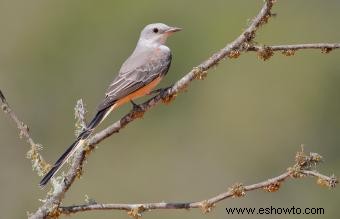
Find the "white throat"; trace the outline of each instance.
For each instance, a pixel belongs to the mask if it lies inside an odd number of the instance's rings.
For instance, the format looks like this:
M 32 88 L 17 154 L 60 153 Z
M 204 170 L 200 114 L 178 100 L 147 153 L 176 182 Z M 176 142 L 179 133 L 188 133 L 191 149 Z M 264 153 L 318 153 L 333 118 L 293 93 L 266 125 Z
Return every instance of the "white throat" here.
M 159 47 L 163 45 L 164 45 L 164 44 L 157 41 L 155 41 L 153 40 L 140 38 L 138 42 L 138 45 L 142 46 L 151 47 Z

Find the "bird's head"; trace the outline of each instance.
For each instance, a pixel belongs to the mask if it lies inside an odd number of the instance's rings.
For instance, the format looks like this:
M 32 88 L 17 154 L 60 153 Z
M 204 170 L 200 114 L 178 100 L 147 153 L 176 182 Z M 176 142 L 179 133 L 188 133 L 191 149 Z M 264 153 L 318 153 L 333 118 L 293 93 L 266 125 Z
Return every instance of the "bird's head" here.
M 140 38 L 140 40 L 147 41 L 150 43 L 160 44 L 162 45 L 166 43 L 167 38 L 175 32 L 182 30 L 182 28 L 168 26 L 168 25 L 161 23 L 153 23 L 155 24 L 150 24 L 144 27 L 144 28 L 141 33 Z

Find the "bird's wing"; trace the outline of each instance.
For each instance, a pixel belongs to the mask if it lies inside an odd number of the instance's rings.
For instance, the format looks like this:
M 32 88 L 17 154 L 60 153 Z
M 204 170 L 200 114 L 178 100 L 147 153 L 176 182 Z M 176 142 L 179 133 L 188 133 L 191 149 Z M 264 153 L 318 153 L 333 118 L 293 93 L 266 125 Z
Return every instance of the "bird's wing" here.
M 138 90 L 151 82 L 157 78 L 166 74 L 170 66 L 171 60 L 171 54 L 170 52 L 166 54 L 163 54 L 156 58 L 144 53 L 137 56 L 131 56 L 123 65 L 118 75 L 112 82 L 107 89 L 105 98 L 98 107 L 97 110 L 100 111 L 107 108 L 111 106 L 118 100 Z M 135 59 L 139 59 L 138 62 L 143 64 L 136 66 L 136 62 Z M 145 60 L 143 63 L 143 59 Z

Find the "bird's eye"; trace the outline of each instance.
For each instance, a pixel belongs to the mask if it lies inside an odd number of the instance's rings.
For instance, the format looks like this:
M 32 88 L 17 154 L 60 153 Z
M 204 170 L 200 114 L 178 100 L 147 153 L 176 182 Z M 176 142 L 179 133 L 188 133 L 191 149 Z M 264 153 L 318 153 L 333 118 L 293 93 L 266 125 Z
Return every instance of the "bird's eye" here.
M 153 32 L 156 33 L 160 32 L 159 31 L 159 29 L 157 28 L 153 28 Z

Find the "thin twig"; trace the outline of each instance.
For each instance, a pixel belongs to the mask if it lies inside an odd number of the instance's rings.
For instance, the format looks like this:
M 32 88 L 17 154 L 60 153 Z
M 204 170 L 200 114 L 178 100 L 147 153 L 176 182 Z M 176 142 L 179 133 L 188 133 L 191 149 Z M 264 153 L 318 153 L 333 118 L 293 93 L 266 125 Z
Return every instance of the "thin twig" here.
M 282 51 L 291 50 L 310 49 L 317 49 L 326 50 L 339 49 L 340 47 L 340 43 L 312 43 L 308 44 L 300 44 L 284 45 L 280 45 L 266 46 L 268 45 L 262 46 L 251 46 L 246 50 L 249 51 L 258 51 L 264 48 L 269 48 L 273 51 Z
M 21 120 L 19 120 L 15 113 L 11 108 L 8 103 L 4 95 L 0 89 L 0 94 L 1 106 L 2 110 L 9 115 L 11 119 L 15 122 L 20 132 L 19 134 L 21 138 L 24 137 L 25 137 L 27 141 L 31 146 L 36 145 L 33 140 L 30 136 L 28 128 L 28 126 L 24 124 Z
M 314 44 L 303 44 L 283 45 L 276 45 L 270 46 L 264 45 L 260 46 L 258 45 L 252 45 L 248 47 L 246 51 L 254 51 L 258 53 L 258 57 L 265 61 L 272 57 L 276 51 L 281 51 L 283 55 L 289 56 L 293 56 L 296 52 L 297 51 L 303 49 L 303 50 L 310 49 L 320 49 L 322 53 L 328 53 L 335 49 L 339 49 L 340 47 L 340 43 L 316 43 Z
M 255 184 L 244 186 L 241 184 L 236 184 L 229 188 L 228 192 L 224 192 L 206 200 L 199 201 L 195 202 L 178 202 L 174 203 L 172 202 L 168 203 L 164 202 L 154 203 L 121 204 L 97 204 L 99 203 L 90 204 L 67 206 L 58 207 L 61 214 L 68 214 L 86 211 L 99 210 L 124 210 L 129 211 L 131 216 L 139 217 L 141 213 L 145 211 L 157 209 L 180 209 L 201 208 L 204 213 L 210 212 L 215 205 L 219 202 L 225 199 L 235 197 L 241 197 L 245 196 L 246 192 L 261 189 L 263 189 L 268 192 L 274 192 L 278 190 L 283 182 L 285 180 L 289 178 L 296 178 L 292 175 L 291 171 L 287 170 L 287 171 L 278 176 L 266 180 Z M 318 182 L 321 180 L 328 183 L 329 185 L 333 183 L 335 184 L 338 182 L 336 178 L 332 177 L 326 176 L 315 171 L 307 170 L 301 170 L 300 173 L 304 176 L 318 177 Z
M 8 103 L 4 95 L 0 89 L 0 97 L 1 109 L 14 121 L 17 126 L 19 130 L 19 134 L 20 138 L 24 137 L 31 147 L 31 148 L 27 153 L 27 158 L 31 160 L 33 169 L 37 172 L 39 176 L 43 175 L 47 172 L 50 167 L 50 166 L 43 158 L 39 152 L 42 148 L 42 145 L 35 143 L 33 139 L 31 137 L 29 133 L 29 127 L 17 117 L 16 113 L 14 112 Z

